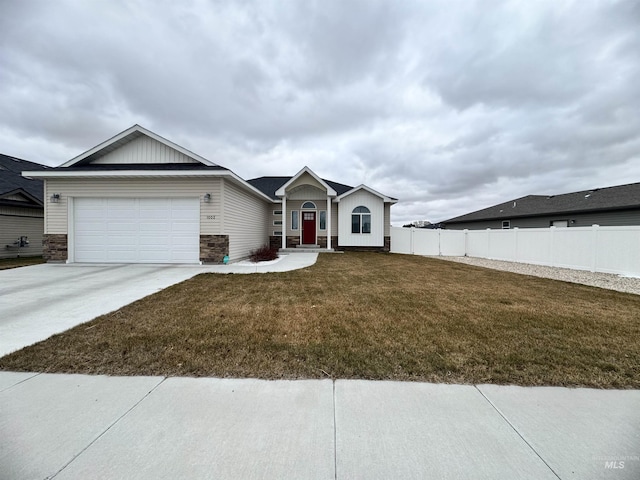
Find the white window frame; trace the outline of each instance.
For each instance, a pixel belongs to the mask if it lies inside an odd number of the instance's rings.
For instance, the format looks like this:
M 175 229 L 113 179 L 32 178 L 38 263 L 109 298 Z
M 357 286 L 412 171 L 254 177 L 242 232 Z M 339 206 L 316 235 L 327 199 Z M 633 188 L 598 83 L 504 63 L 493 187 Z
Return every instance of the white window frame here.
M 502 229 L 510 229 L 511 227 L 510 220 L 503 220 L 502 223 Z
M 324 231 L 328 230 L 327 229 L 327 211 L 325 210 L 320 210 L 318 214 L 318 224 L 319 230 Z M 322 217 L 324 213 L 324 227 L 323 229 L 322 222 Z
M 282 214 L 282 210 L 273 210 L 273 215 L 276 216 L 281 216 Z
M 274 220 L 273 222 L 273 226 L 281 226 L 282 224 L 282 220 Z
M 295 231 L 299 230 L 300 216 L 299 211 L 297 210 L 292 210 L 291 213 L 291 225 L 290 229 Z M 294 214 L 295 212 L 296 220 L 294 224 L 294 221 Z
M 373 216 L 370 209 L 364 205 L 359 205 L 352 210 L 351 215 L 351 235 L 371 235 L 373 228 Z M 354 233 L 353 228 L 353 217 L 358 215 L 359 221 L 359 231 Z M 363 232 L 364 223 L 363 219 L 364 215 L 369 217 L 369 232 Z M 366 212 L 356 212 L 354 211 L 360 208 L 363 208 L 367 210 Z
M 273 231 L 273 236 L 282 236 L 282 231 Z

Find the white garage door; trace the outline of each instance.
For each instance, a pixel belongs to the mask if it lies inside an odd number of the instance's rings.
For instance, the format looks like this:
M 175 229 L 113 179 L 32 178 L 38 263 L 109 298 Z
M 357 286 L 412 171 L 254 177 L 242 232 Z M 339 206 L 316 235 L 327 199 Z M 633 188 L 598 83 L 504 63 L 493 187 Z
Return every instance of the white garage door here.
M 197 263 L 199 259 L 199 198 L 75 198 L 74 203 L 74 261 L 79 262 L 134 263 Z

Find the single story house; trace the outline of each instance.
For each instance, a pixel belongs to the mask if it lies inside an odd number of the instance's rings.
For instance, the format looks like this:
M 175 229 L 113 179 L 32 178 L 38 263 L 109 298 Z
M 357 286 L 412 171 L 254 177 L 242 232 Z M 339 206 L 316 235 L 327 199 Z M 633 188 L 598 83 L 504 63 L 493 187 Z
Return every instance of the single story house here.
M 440 222 L 443 229 L 492 229 L 525 228 L 572 227 L 590 226 L 596 224 L 602 226 L 640 226 L 640 183 L 628 184 L 556 195 L 530 195 Z
M 0 154 L 0 258 L 11 258 L 27 256 L 39 256 L 43 254 L 44 209 L 43 202 L 43 181 L 32 178 L 24 177 L 20 174 L 23 170 L 44 169 L 48 167 L 7 155 Z
M 160 263 L 220 263 L 227 257 L 230 262 L 248 257 L 251 251 L 266 244 L 283 248 L 310 247 L 321 249 L 371 249 L 385 251 L 390 250 L 390 206 L 398 201 L 364 185 L 353 187 L 322 179 L 306 167 L 292 177 L 262 177 L 247 181 L 230 171 L 137 125 L 135 125 L 56 168 L 23 172 L 23 175 L 44 180 L 45 212 L 44 239 L 44 256 L 48 261 L 69 262 Z

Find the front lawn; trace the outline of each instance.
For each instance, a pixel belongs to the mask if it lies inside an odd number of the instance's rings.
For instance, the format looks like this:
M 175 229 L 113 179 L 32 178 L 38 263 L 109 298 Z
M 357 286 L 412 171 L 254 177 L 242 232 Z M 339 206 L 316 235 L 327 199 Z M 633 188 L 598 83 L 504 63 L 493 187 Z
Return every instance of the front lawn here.
M 640 296 L 415 256 L 367 253 L 321 254 L 316 265 L 306 269 L 285 273 L 242 275 L 203 274 L 143 299 L 121 309 L 0 359 L 0 369 L 97 374 L 285 378 L 358 378 L 460 383 L 584 386 L 608 388 L 640 388 Z
M 45 263 L 45 261 L 42 256 L 35 256 L 33 257 L 20 257 L 8 258 L 0 259 L 0 270 L 15 268 Z

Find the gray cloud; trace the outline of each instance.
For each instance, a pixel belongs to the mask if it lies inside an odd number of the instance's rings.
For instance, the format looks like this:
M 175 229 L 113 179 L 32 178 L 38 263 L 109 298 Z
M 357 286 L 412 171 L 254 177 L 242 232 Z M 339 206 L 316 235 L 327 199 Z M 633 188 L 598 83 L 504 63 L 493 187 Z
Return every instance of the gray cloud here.
M 52 165 L 59 164 L 137 122 L 247 178 L 262 175 L 293 174 L 306 164 L 327 178 L 354 184 L 364 183 L 401 200 L 392 210 L 394 224 L 425 218 L 436 221 L 527 194 L 555 193 L 640 180 L 640 61 L 640 4 L 635 0 L 610 1 L 470 2 L 466 1 L 404 2 L 362 1 L 349 2 L 211 1 L 134 1 L 88 2 L 32 0 L 0 3 L 0 139 L 5 153 Z

